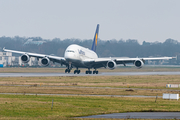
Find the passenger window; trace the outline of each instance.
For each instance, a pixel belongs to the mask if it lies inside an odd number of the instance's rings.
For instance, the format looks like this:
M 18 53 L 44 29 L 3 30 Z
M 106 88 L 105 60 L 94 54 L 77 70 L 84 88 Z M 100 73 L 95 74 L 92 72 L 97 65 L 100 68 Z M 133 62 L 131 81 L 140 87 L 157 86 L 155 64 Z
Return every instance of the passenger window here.
M 70 50 L 65 51 L 68 52 L 73 52 L 74 54 L 74 51 Z

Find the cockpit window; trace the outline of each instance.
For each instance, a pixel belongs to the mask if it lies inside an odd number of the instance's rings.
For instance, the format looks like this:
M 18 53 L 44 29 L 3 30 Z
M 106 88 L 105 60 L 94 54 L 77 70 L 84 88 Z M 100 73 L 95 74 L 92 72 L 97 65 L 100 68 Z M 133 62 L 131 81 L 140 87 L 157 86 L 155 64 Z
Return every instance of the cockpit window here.
M 74 51 L 72 50 L 68 50 L 65 52 L 73 52 L 74 54 Z

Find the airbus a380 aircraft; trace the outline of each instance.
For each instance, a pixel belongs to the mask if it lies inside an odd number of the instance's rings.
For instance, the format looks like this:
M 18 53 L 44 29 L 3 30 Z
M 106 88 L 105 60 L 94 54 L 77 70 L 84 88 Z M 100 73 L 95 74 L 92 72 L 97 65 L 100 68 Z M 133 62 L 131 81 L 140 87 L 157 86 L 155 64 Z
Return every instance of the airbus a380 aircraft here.
M 156 60 L 171 59 L 174 57 L 165 57 L 147 58 L 122 58 L 116 57 L 110 58 L 112 57 L 102 58 L 98 58 L 96 51 L 98 36 L 99 29 L 99 25 L 98 23 L 96 30 L 92 46 L 91 50 L 75 44 L 73 44 L 67 47 L 66 51 L 65 49 L 64 57 L 53 56 L 49 55 L 39 54 L 26 52 L 10 50 L 3 48 L 4 51 L 9 52 L 22 54 L 21 58 L 22 62 L 26 63 L 29 62 L 31 56 L 32 57 L 41 58 L 41 62 L 42 66 L 48 66 L 50 62 L 51 61 L 59 63 L 63 65 L 66 65 L 67 69 L 66 68 L 65 73 L 70 73 L 71 69 L 75 66 L 76 70 L 74 70 L 74 74 L 79 74 L 80 72 L 81 71 L 77 69 L 80 68 L 87 68 L 86 74 L 92 74 L 92 71 L 89 69 L 94 69 L 93 74 L 98 74 L 97 68 L 104 67 L 106 68 L 107 67 L 112 70 L 115 69 L 117 64 L 121 64 L 132 63 L 138 68 L 141 68 L 144 64 L 145 60 Z

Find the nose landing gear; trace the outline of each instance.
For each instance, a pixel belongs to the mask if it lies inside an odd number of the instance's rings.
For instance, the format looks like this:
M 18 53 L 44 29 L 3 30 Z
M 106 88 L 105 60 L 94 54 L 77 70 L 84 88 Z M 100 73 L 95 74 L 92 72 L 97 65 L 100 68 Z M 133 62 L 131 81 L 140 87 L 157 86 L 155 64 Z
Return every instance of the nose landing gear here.
M 71 69 L 72 69 L 72 65 L 70 63 L 67 67 L 67 70 L 66 68 L 65 73 L 70 73 Z

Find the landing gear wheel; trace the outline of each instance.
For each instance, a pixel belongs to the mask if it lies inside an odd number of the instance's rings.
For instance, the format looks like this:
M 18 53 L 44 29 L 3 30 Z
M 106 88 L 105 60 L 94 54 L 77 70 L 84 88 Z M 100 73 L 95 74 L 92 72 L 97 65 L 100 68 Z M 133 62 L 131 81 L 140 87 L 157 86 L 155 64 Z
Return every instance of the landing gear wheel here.
M 92 71 L 86 71 L 86 74 L 92 74 Z
M 66 69 L 65 72 L 66 73 L 70 73 L 71 70 L 70 69 Z
M 93 71 L 93 74 L 98 74 L 98 71 L 94 70 L 96 71 Z
M 80 72 L 80 70 L 74 70 L 74 74 L 77 74 L 75 73 L 79 74 Z
M 65 72 L 66 74 L 68 71 L 68 69 L 66 69 Z

